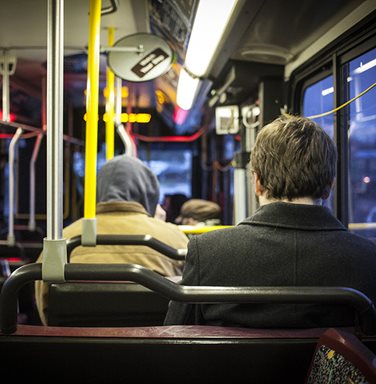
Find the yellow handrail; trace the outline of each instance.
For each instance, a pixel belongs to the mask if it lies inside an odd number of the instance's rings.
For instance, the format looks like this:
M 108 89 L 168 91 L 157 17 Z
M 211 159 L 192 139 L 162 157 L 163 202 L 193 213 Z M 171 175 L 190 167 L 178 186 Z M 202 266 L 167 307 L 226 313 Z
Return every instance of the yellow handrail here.
M 88 54 L 87 98 L 86 103 L 87 114 L 86 131 L 85 175 L 84 190 L 84 218 L 90 219 L 95 218 L 96 212 L 96 174 L 97 152 L 98 124 L 98 104 L 99 82 L 100 41 L 101 2 L 101 0 L 90 0 L 89 31 Z
M 115 112 L 115 76 L 111 69 L 107 66 L 106 77 L 107 83 L 105 96 L 106 98 L 106 112 L 107 116 L 106 123 L 106 160 L 110 160 L 114 157 L 115 135 L 115 128 L 114 124 Z M 110 48 L 114 43 L 114 28 L 109 26 L 108 31 L 108 44 Z
M 215 230 L 233 227 L 230 225 L 224 225 L 204 226 L 194 226 L 184 225 L 180 225 L 179 228 L 182 232 L 188 235 L 191 234 L 200 234 L 208 232 Z

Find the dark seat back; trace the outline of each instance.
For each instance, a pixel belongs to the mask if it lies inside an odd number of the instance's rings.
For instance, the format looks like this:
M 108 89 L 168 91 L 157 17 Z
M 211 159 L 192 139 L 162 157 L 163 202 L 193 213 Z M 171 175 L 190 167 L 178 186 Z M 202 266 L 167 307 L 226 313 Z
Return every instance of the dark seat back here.
M 175 326 L 103 328 L 67 327 L 48 327 L 19 325 L 15 334 L 5 335 L 0 332 L 0 353 L 4 367 L 11 372 L 16 372 L 19 380 L 28 380 L 33 377 L 47 381 L 90 383 L 110 383 L 147 382 L 160 381 L 166 383 L 176 382 L 189 384 L 203 382 L 210 383 L 218 378 L 229 383 L 242 382 L 270 384 L 275 383 L 303 384 L 317 341 L 323 330 L 259 330 L 225 327 L 201 326 Z
M 115 328 L 111 327 L 52 327 L 19 325 L 15 333 L 8 336 L 0 332 L 0 353 L 2 365 L 11 372 L 16 372 L 19 379 L 30 381 L 30 377 L 37 377 L 43 381 L 98 383 L 148 382 L 159 380 L 165 383 L 176 382 L 182 383 L 205 382 L 210 383 L 217 378 L 229 383 L 240 382 L 271 384 L 278 383 L 301 384 L 305 381 L 317 343 L 325 329 L 259 329 L 205 326 L 186 326 L 128 327 Z M 361 340 L 373 350 L 376 348 L 376 337 L 367 337 Z
M 281 382 L 304 383 L 315 349 L 323 330 L 256 330 L 240 328 L 203 326 L 103 327 L 53 327 L 17 325 L 17 298 L 20 287 L 29 282 L 42 279 L 42 265 L 30 264 L 17 269 L 7 280 L 0 295 L 0 353 L 3 365 L 9 370 L 17 372 L 17 378 L 24 379 L 35 377 L 55 380 L 58 373 L 60 382 L 115 383 L 132 381 L 145 382 L 158 379 L 166 383 L 179 380 L 179 383 L 210 382 L 217 378 L 230 382 L 271 383 Z M 268 302 L 278 303 L 283 302 L 303 303 L 308 302 L 338 302 L 350 305 L 359 313 L 362 327 L 357 331 L 363 331 L 362 340 L 371 350 L 375 350 L 375 329 L 375 310 L 372 302 L 362 293 L 350 288 L 340 287 L 195 287 L 178 285 L 143 267 L 135 265 L 66 264 L 65 269 L 66 280 L 71 282 L 84 281 L 113 282 L 134 281 L 171 299 L 186 302 L 249 302 L 253 303 Z
M 376 335 L 376 311 L 373 302 L 361 292 L 351 288 L 343 287 L 217 287 L 185 286 L 177 284 L 140 265 L 130 264 L 68 264 L 64 266 L 65 278 L 67 282 L 97 282 L 101 284 L 105 282 L 127 282 L 132 281 L 145 287 L 170 300 L 192 303 L 283 303 L 291 304 L 324 303 L 344 304 L 352 307 L 356 311 L 359 324 L 355 324 L 359 331 L 367 335 Z M 38 263 L 32 263 L 18 268 L 5 282 L 0 295 L 0 322 L 1 330 L 5 333 L 13 333 L 17 328 L 17 311 L 18 295 L 22 286 L 33 281 L 42 279 L 42 265 Z M 84 299 L 80 305 L 84 305 Z
M 121 282 L 117 283 L 105 282 L 96 283 L 94 282 L 70 282 L 62 284 L 51 284 L 49 291 L 48 321 L 48 325 L 63 326 L 137 326 L 162 325 L 168 306 L 168 299 L 159 294 L 148 289 L 139 284 L 131 282 Z

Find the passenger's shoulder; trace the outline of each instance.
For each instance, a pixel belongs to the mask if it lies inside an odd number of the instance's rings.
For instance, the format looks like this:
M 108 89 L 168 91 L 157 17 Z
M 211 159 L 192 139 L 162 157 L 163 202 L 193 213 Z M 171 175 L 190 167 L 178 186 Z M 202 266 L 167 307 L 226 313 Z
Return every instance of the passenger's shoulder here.
M 167 231 L 167 229 L 174 232 L 178 232 L 183 234 L 183 231 L 180 230 L 179 226 L 173 223 L 162 221 L 159 220 L 158 224 L 161 228 L 165 228 Z M 153 220 L 157 220 L 159 219 L 155 219 Z
M 359 249 L 368 249 L 371 251 L 376 252 L 376 239 L 367 238 L 363 236 L 349 232 L 347 232 L 347 236 L 350 242 Z
M 175 224 L 167 222 L 161 221 L 158 224 L 158 230 L 159 232 L 163 232 L 165 236 L 172 240 L 178 240 L 186 242 L 189 240 L 186 234 L 180 230 L 178 226 Z
M 238 226 L 234 226 L 225 228 L 218 229 L 198 235 L 200 240 L 205 241 L 226 241 L 229 239 L 236 239 L 243 236 L 245 232 L 249 232 L 249 228 L 246 226 L 240 225 L 236 225 Z

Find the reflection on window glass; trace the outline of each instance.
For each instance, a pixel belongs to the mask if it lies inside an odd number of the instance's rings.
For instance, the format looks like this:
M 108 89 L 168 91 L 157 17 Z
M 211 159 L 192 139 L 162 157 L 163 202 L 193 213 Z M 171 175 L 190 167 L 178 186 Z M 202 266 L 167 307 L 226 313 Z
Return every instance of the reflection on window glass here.
M 152 149 L 152 159 L 148 159 L 146 151 L 141 148 L 139 151 L 139 156 L 152 170 L 157 175 L 160 185 L 160 203 L 162 203 L 166 195 L 177 194 L 182 194 L 190 198 L 192 193 L 191 184 L 192 154 L 189 149 Z
M 349 167 L 350 181 L 351 185 L 349 189 L 349 213 L 350 223 L 372 223 L 376 222 L 376 95 L 375 88 L 374 88 L 350 104 L 349 157 Z M 353 98 L 374 83 L 376 79 L 376 49 L 373 49 L 348 63 L 343 69 L 348 73 L 347 81 L 348 85 L 349 97 Z M 368 229 L 362 230 L 359 234 L 367 236 L 375 236 L 376 232 Z
M 334 90 L 333 83 L 333 76 L 329 76 L 306 88 L 303 97 L 303 116 L 310 118 L 311 117 L 330 111 L 334 109 L 334 99 L 333 94 Z M 329 116 L 319 117 L 314 119 L 326 132 L 333 140 L 334 136 L 334 118 L 333 114 L 327 115 Z M 334 198 L 332 193 L 330 198 L 323 202 L 329 209 L 333 210 L 333 204 Z

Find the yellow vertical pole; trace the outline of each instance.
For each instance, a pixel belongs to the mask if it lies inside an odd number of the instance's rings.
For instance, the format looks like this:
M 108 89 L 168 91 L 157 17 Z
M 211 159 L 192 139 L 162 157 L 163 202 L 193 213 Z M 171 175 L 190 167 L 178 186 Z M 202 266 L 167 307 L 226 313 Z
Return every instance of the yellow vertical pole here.
M 82 244 L 91 245 L 96 241 L 95 219 L 96 211 L 96 179 L 97 157 L 98 123 L 99 74 L 100 50 L 100 32 L 101 10 L 101 0 L 90 0 L 89 29 L 88 54 L 87 90 L 86 109 L 87 113 L 85 147 L 85 171 L 84 194 L 84 216 L 82 240 Z M 90 221 L 85 223 L 85 219 Z
M 115 128 L 114 124 L 115 112 L 115 75 L 109 67 L 107 68 L 106 77 L 107 82 L 106 89 L 106 113 L 107 117 L 106 122 L 106 160 L 110 160 L 114 157 L 115 135 Z M 114 28 L 109 26 L 108 31 L 108 46 L 111 47 L 114 43 Z

